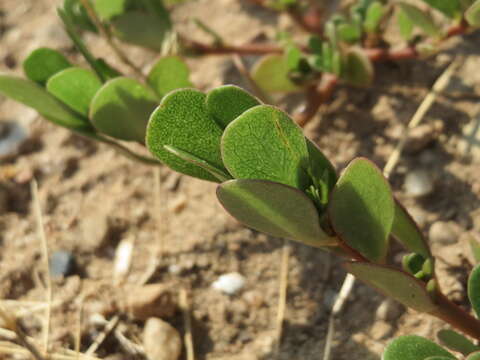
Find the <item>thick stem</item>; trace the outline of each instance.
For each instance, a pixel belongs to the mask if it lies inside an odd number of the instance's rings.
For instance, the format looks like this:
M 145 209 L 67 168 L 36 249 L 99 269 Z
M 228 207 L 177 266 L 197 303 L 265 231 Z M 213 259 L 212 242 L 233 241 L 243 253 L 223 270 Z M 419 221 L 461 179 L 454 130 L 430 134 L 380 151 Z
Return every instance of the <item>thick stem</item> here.
M 430 313 L 432 315 L 448 323 L 457 329 L 470 336 L 480 341 L 480 321 L 469 314 L 452 302 L 442 293 L 438 291 L 435 299 L 438 306 L 435 310 Z

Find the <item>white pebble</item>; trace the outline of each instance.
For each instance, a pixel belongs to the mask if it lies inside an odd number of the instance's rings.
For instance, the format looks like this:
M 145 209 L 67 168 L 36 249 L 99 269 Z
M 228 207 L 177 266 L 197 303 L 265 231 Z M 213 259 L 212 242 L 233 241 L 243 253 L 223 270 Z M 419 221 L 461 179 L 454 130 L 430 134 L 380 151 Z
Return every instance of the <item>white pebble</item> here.
M 245 283 L 245 277 L 240 274 L 236 272 L 224 274 L 219 277 L 212 285 L 213 288 L 226 294 L 231 295 L 236 293 L 244 287 Z
M 430 175 L 426 171 L 422 170 L 415 170 L 408 173 L 405 180 L 405 188 L 407 195 L 414 197 L 420 197 L 425 196 L 431 193 L 434 189 L 433 182 Z

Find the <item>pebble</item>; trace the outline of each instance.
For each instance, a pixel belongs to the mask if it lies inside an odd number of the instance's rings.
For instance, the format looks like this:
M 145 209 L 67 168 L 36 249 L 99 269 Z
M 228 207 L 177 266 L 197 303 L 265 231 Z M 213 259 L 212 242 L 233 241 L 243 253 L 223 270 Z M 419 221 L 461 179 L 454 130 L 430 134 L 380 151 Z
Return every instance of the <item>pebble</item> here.
M 51 254 L 49 261 L 49 269 L 51 277 L 65 277 L 70 275 L 74 273 L 76 264 L 74 256 L 71 252 L 60 250 L 61 251 L 56 251 Z
M 405 189 L 407 195 L 413 197 L 422 197 L 430 194 L 434 190 L 434 186 L 433 181 L 430 175 L 427 171 L 423 170 L 413 170 L 407 174 L 404 185 Z
M 229 295 L 234 295 L 244 287 L 246 281 L 244 276 L 236 272 L 231 273 L 223 274 L 212 284 L 212 287 L 217 290 Z
M 143 333 L 143 344 L 146 356 L 150 360 L 176 360 L 181 356 L 182 343 L 180 335 L 176 329 L 166 322 L 158 318 L 150 318 L 146 321 Z
M 391 332 L 392 330 L 392 326 L 388 323 L 384 321 L 376 321 L 373 325 L 370 331 L 370 333 L 371 337 L 375 340 L 380 340 L 387 337 Z
M 15 122 L 5 122 L 0 124 L 0 158 L 10 156 L 16 154 L 20 147 L 27 138 L 28 133 L 27 133 L 26 129 L 19 124 Z
M 393 321 L 397 320 L 404 311 L 403 305 L 391 299 L 387 298 L 387 299 L 383 300 L 379 306 L 376 311 L 376 319 L 384 321 Z
M 461 233 L 460 227 L 455 223 L 450 221 L 448 222 L 441 221 L 437 221 L 432 224 L 429 230 L 429 238 L 430 242 L 442 245 L 448 245 L 455 244 L 458 240 Z
M 261 307 L 265 304 L 265 300 L 261 293 L 253 290 L 251 290 L 244 293 L 243 298 L 248 305 L 253 308 L 257 309 Z
M 405 146 L 405 152 L 411 154 L 417 153 L 425 148 L 431 144 L 438 136 L 443 130 L 443 124 L 440 120 L 435 122 L 431 123 L 422 124 L 410 130 L 406 145 Z
M 134 241 L 131 237 L 126 239 L 122 240 L 119 244 L 116 249 L 114 263 L 114 272 L 113 270 L 114 278 L 116 283 L 120 283 L 124 279 L 128 273 L 130 269 L 132 258 L 133 251 L 134 247 Z
M 177 308 L 171 286 L 164 284 L 150 284 L 148 285 L 123 288 L 123 293 L 118 294 L 118 309 L 122 312 L 126 313 L 135 320 L 146 320 L 151 317 L 167 318 L 172 317 L 175 313 Z

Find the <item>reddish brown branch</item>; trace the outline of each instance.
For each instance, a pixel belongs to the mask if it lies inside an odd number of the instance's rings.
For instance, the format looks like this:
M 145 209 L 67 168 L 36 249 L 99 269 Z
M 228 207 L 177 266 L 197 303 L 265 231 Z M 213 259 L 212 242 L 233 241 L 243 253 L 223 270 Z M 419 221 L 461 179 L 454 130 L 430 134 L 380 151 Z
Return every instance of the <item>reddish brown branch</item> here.
M 226 55 L 230 54 L 249 55 L 255 55 L 278 54 L 283 52 L 283 48 L 276 45 L 264 44 L 248 44 L 236 46 L 234 45 L 212 45 L 206 44 L 193 40 L 183 38 L 183 45 L 191 52 L 195 55 Z

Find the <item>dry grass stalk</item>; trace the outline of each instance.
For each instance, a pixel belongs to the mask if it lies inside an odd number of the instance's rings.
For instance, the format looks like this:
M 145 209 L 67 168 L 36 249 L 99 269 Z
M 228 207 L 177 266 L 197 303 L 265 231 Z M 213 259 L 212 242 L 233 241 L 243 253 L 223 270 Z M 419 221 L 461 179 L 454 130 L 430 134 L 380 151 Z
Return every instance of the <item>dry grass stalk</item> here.
M 186 355 L 187 360 L 195 360 L 195 356 L 193 343 L 192 326 L 190 314 L 190 301 L 188 298 L 188 294 L 185 288 L 180 289 L 179 298 L 180 307 L 183 313 L 185 328 L 185 332 L 184 339 L 187 356 Z

